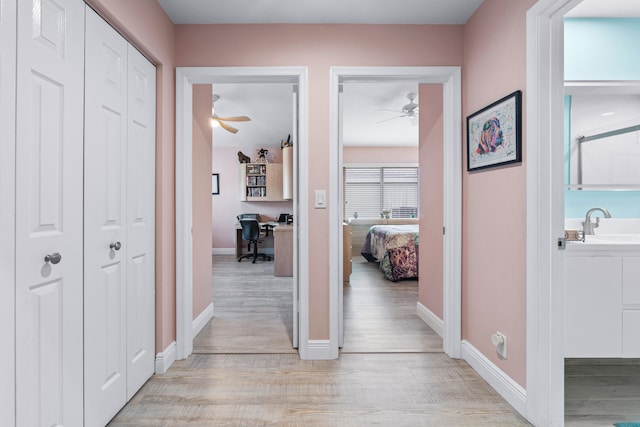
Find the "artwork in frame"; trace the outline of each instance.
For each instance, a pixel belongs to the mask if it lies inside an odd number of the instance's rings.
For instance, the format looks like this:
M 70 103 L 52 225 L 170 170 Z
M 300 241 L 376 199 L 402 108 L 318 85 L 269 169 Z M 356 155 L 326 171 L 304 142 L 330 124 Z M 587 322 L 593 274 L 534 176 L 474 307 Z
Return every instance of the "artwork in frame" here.
M 219 174 L 215 173 L 213 173 L 212 176 L 212 195 L 216 195 L 220 194 L 219 189 Z
M 467 117 L 467 171 L 471 171 L 521 162 L 521 114 L 522 92 L 518 90 L 489 105 Z

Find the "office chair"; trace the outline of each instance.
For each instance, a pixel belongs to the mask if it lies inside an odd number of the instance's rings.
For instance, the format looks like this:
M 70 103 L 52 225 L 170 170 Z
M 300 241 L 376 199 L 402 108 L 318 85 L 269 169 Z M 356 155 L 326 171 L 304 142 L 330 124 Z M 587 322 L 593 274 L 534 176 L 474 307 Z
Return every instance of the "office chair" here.
M 245 219 L 255 219 L 259 221 L 260 220 L 259 215 L 260 214 L 254 213 L 241 213 L 243 214 L 239 214 L 237 217 L 238 220 Z
M 238 263 L 244 258 L 253 258 L 252 263 L 255 263 L 258 257 L 264 258 L 266 260 L 271 260 L 270 256 L 262 253 L 258 253 L 258 242 L 260 238 L 260 225 L 257 219 L 240 219 L 240 223 L 242 228 L 242 239 L 248 241 L 248 249 L 251 250 L 251 244 L 253 244 L 253 253 L 243 255 L 238 258 Z

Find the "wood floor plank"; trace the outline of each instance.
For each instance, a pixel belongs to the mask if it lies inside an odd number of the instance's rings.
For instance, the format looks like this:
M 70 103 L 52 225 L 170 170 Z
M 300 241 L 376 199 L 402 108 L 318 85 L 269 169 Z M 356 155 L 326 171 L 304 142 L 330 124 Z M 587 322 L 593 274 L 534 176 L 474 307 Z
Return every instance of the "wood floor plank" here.
M 388 282 L 374 264 L 355 262 L 351 285 L 345 286 L 345 345 L 338 360 L 302 361 L 291 345 L 291 279 L 273 277 L 273 263 L 236 263 L 232 258 L 215 256 L 213 266 L 214 318 L 194 340 L 194 354 L 186 360 L 176 361 L 165 375 L 154 375 L 113 420 L 109 426 L 341 426 L 504 426 L 513 427 L 529 425 L 466 362 L 449 358 L 442 351 L 442 339 L 416 316 L 417 281 Z

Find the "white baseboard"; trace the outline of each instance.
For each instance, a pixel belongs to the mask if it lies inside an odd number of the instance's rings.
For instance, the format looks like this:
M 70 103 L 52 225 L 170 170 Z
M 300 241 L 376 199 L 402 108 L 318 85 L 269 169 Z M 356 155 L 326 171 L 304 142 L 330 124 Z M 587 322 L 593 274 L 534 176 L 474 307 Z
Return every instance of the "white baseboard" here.
M 330 340 L 309 340 L 306 346 L 299 345 L 299 350 L 300 358 L 304 360 L 332 360 L 336 359 L 336 355 L 332 353 L 331 349 Z
M 155 360 L 155 374 L 164 374 L 169 368 L 176 359 L 177 351 L 176 343 L 174 340 L 163 352 L 157 353 Z
M 444 321 L 441 319 L 425 306 L 418 301 L 416 313 L 419 317 L 432 329 L 441 337 L 443 337 L 444 329 Z
M 509 403 L 513 408 L 526 418 L 527 414 L 527 399 L 526 390 L 518 384 L 501 370 L 492 362 L 467 341 L 463 340 L 461 344 L 461 351 L 463 359 Z
M 235 255 L 235 248 L 212 248 L 212 255 Z
M 193 320 L 192 325 L 193 337 L 195 337 L 209 321 L 213 318 L 214 314 L 214 306 L 212 302 Z
M 212 248 L 212 255 L 234 255 L 235 257 L 236 252 L 236 248 Z M 271 255 L 273 255 L 274 251 L 274 247 L 266 248 L 260 248 L 259 246 L 259 252 L 261 253 L 265 253 Z M 243 250 L 243 254 L 248 254 L 251 252 L 246 251 L 246 246 Z

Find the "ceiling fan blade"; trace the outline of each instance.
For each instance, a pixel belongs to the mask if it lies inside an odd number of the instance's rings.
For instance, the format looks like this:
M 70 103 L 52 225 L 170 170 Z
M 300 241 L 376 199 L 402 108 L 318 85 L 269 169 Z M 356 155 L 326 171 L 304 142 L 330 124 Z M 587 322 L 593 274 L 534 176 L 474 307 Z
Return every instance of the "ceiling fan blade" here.
M 395 118 L 407 117 L 407 115 L 402 115 L 393 117 L 380 121 L 376 122 L 376 124 L 382 123 L 390 120 L 397 119 Z
M 236 116 L 232 117 L 218 117 L 217 120 L 221 120 L 235 122 L 242 122 L 251 121 L 251 118 L 250 118 L 246 116 Z
M 226 124 L 218 119 L 217 119 L 221 127 L 229 132 L 236 134 L 238 131 L 239 130 Z
M 386 111 L 398 113 L 404 113 L 404 111 L 397 110 L 385 109 L 379 109 L 379 111 Z

